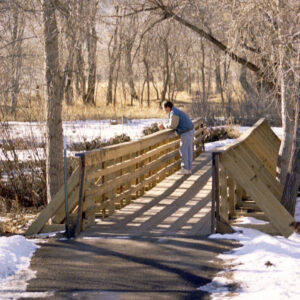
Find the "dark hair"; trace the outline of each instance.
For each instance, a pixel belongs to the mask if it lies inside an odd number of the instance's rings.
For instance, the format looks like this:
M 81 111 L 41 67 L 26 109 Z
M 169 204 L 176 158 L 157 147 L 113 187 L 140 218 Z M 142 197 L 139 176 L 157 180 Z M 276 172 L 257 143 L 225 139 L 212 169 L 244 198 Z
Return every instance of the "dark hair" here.
M 171 110 L 173 106 L 173 103 L 170 101 L 164 101 L 162 105 L 164 108 L 169 107 Z

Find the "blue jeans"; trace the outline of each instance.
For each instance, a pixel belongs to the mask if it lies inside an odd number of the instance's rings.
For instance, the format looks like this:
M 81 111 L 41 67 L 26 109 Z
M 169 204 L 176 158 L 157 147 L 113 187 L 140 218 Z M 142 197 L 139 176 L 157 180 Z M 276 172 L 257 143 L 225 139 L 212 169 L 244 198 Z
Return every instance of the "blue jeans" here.
M 181 168 L 188 170 L 191 170 L 192 168 L 193 152 L 193 142 L 195 134 L 195 129 L 192 130 L 182 134 L 181 137 L 180 147 L 181 163 Z

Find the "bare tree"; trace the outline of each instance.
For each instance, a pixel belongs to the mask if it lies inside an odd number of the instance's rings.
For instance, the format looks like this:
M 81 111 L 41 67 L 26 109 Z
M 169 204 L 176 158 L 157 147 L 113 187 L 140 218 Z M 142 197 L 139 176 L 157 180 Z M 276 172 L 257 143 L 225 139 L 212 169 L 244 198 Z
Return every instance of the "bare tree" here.
M 62 79 L 59 60 L 58 30 L 56 16 L 55 14 L 56 8 L 52 1 L 45 0 L 43 4 L 44 37 L 45 41 L 46 73 L 45 74 L 47 90 L 46 97 L 46 171 L 47 193 L 48 202 L 51 201 L 63 182 L 63 143 L 62 120 L 62 96 L 61 89 Z
M 116 18 L 115 28 L 112 36 L 108 44 L 108 52 L 109 64 L 108 85 L 106 97 L 106 105 L 109 105 L 113 103 L 113 86 L 114 80 L 116 77 L 116 68 L 117 62 L 120 58 L 121 52 L 121 47 L 119 30 L 120 24 L 120 18 Z M 117 16 L 119 13 L 119 7 L 115 5 L 115 12 Z M 116 81 L 115 84 L 116 86 Z
M 98 5 L 98 0 L 89 0 L 88 5 L 88 14 L 89 18 L 88 27 L 87 46 L 88 52 L 88 87 L 85 99 L 85 103 L 94 105 L 96 104 L 95 100 L 96 82 L 96 55 L 97 45 L 96 22 L 96 16 Z
M 137 95 L 134 82 L 133 61 L 132 53 L 135 40 L 137 35 L 137 31 L 136 16 L 134 15 L 127 20 L 126 26 L 123 31 L 123 40 L 124 44 L 123 46 L 124 50 L 125 70 L 127 81 L 130 91 L 131 101 L 131 105 L 133 105 L 133 101 L 134 99 L 138 99 L 138 95 Z M 124 14 L 126 14 L 126 10 L 125 9 Z
M 24 33 L 25 25 L 25 17 L 23 9 L 16 3 L 12 3 L 13 27 L 12 32 L 11 61 L 12 68 L 11 69 L 12 73 L 11 102 L 11 112 L 16 116 L 17 106 L 17 101 L 20 89 L 20 81 L 22 62 L 22 42 Z

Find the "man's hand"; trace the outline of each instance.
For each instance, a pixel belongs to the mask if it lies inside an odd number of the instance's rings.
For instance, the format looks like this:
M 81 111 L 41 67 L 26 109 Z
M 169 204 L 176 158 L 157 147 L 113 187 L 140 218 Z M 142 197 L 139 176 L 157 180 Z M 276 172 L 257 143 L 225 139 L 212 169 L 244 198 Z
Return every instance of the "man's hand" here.
M 161 130 L 165 129 L 165 127 L 162 123 L 160 124 L 159 124 L 158 128 Z

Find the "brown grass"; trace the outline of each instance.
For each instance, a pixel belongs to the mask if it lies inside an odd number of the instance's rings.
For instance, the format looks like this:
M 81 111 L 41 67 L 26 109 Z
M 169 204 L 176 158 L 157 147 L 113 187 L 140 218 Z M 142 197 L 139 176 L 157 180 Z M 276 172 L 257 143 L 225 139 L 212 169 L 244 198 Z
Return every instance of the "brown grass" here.
M 74 105 L 70 106 L 66 105 L 63 101 L 63 111 L 62 116 L 64 121 L 71 120 L 86 120 L 111 119 L 123 116 L 132 119 L 155 118 L 165 118 L 166 116 L 164 112 L 159 106 L 159 100 L 156 99 L 156 93 L 151 84 L 150 96 L 151 100 L 149 108 L 146 101 L 146 90 L 144 90 L 144 100 L 142 106 L 138 100 L 134 100 L 132 107 L 130 104 L 130 96 L 128 91 L 123 92 L 122 88 L 118 86 L 117 95 L 117 103 L 116 107 L 106 105 L 106 99 L 107 83 L 101 83 L 103 82 L 97 84 L 96 99 L 96 105 L 94 106 L 84 104 L 81 99 L 76 99 Z M 0 121 L 44 121 L 45 117 L 45 101 L 43 97 L 35 94 L 27 95 L 24 94 L 19 97 L 17 115 L 15 116 L 10 113 L 8 109 L 2 109 L 2 114 L 0 111 Z M 175 93 L 175 100 L 183 105 L 191 103 L 193 96 L 184 91 Z M 234 91 L 232 94 L 233 101 L 236 102 L 241 98 L 239 85 L 235 85 L 232 90 Z M 221 98 L 220 94 L 212 94 L 210 98 L 210 102 L 221 103 Z M 139 95 L 142 89 L 142 85 L 140 82 L 136 82 L 136 89 Z M 193 84 L 192 90 L 198 90 L 197 86 Z M 162 86 L 158 85 L 159 92 Z
M 131 119 L 152 118 L 165 118 L 166 116 L 163 110 L 159 106 L 159 102 L 156 98 L 155 90 L 152 87 L 150 95 L 151 99 L 149 108 L 146 99 L 146 92 L 144 92 L 144 100 L 142 106 L 138 100 L 134 100 L 132 106 L 131 106 L 129 93 L 126 94 L 126 98 L 121 88 L 118 88 L 117 95 L 117 102 L 116 107 L 106 105 L 106 84 L 100 83 L 97 88 L 96 95 L 96 106 L 83 104 L 82 99 L 76 99 L 74 105 L 69 106 L 63 101 L 63 110 L 62 114 L 63 120 L 85 120 L 110 119 L 124 116 Z M 0 121 L 44 121 L 45 117 L 45 99 L 36 95 L 23 95 L 18 98 L 18 109 L 16 117 L 9 112 L 9 107 L 2 109 L 2 113 L 0 113 Z M 176 99 L 181 102 L 191 102 L 191 97 L 185 92 L 181 92 L 176 94 Z M 137 91 L 140 92 L 139 87 L 137 84 Z

